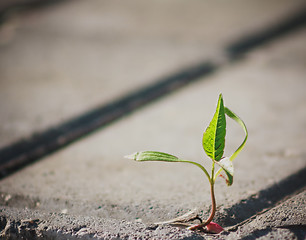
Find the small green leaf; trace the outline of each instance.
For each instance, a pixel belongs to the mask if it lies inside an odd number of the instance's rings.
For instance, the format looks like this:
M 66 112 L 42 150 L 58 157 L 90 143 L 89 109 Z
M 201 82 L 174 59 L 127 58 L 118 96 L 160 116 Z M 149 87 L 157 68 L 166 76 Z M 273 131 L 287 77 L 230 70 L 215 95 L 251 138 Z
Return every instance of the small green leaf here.
M 234 169 L 231 159 L 226 157 L 227 158 L 224 158 L 219 161 L 215 161 L 216 165 L 217 164 L 223 169 L 227 176 L 225 179 L 228 186 L 232 185 L 233 181 Z
M 153 151 L 145 151 L 141 152 L 137 152 L 133 154 L 124 157 L 137 161 L 157 161 L 174 162 L 179 162 L 183 161 L 177 158 L 177 157 L 166 153 Z
M 217 106 L 216 111 L 208 127 L 204 133 L 202 142 L 204 150 L 209 157 L 213 160 L 218 161 L 222 158 L 224 151 L 225 143 L 226 127 L 226 123 L 224 106 L 223 101 L 222 94 L 220 94 Z
M 166 153 L 154 151 L 143 151 L 141 152 L 137 152 L 133 154 L 125 156 L 125 158 L 131 159 L 137 161 L 154 161 L 173 162 L 180 162 L 189 163 L 194 165 L 200 168 L 205 174 L 210 181 L 210 177 L 207 171 L 201 164 L 191 161 L 180 159 L 175 156 Z

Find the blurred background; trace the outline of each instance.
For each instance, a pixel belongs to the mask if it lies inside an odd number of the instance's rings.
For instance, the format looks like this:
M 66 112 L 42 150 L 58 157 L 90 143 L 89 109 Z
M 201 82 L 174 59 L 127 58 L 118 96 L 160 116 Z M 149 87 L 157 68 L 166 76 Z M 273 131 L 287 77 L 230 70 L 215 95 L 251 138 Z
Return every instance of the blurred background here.
M 228 59 L 227 51 L 228 47 L 250 36 L 261 34 L 270 29 L 275 29 L 280 23 L 295 16 L 300 10 L 305 8 L 305 0 L 265 0 L 253 1 L 237 0 L 229 1 L 171 0 L 165 1 L 161 0 L 151 1 L 132 0 L 126 1 L 114 0 L 110 1 L 102 0 L 1 0 L 0 5 L 0 149 L 6 148 L 17 142 L 26 142 L 38 136 L 48 130 L 54 129 L 72 119 L 76 119 L 91 111 L 108 105 L 128 94 L 158 83 L 187 69 L 191 69 L 199 64 L 212 63 L 219 64 Z M 60 142 L 62 138 L 55 141 Z

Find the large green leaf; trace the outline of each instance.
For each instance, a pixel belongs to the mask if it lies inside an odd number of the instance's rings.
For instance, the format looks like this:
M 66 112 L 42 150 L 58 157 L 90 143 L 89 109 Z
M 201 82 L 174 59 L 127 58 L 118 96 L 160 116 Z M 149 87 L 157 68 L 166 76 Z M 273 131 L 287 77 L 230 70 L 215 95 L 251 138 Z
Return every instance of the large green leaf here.
M 222 94 L 220 94 L 217 106 L 216 111 L 208 127 L 204 133 L 202 142 L 204 150 L 209 157 L 213 160 L 218 161 L 222 158 L 224 151 L 225 143 L 226 127 L 226 123 L 224 106 L 223 101 Z

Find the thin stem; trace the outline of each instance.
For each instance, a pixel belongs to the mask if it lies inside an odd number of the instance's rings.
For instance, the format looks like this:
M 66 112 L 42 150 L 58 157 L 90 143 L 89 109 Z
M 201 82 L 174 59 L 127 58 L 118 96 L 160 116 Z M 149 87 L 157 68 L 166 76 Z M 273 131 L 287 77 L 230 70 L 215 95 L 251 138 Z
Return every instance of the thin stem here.
M 214 176 L 215 166 L 215 162 L 212 162 L 211 176 L 211 180 L 210 181 L 214 182 L 214 178 L 213 180 Z
M 216 209 L 216 203 L 214 191 L 214 183 L 212 179 L 210 182 L 210 186 L 211 196 L 212 206 L 210 215 L 204 223 L 203 221 L 203 223 L 191 226 L 187 229 L 191 230 L 194 230 L 205 227 L 207 225 L 212 221 L 215 215 Z M 213 176 L 212 177 L 213 179 Z

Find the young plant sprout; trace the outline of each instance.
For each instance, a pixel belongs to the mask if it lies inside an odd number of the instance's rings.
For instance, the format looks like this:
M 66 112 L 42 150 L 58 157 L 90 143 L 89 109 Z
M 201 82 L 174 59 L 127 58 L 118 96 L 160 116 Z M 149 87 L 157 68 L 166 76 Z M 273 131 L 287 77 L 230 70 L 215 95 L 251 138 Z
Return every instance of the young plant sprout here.
M 234 170 L 232 162 L 244 147 L 248 136 L 248 132 L 245 124 L 239 117 L 228 108 L 224 106 L 222 94 L 220 93 L 215 113 L 209 125 L 203 135 L 202 145 L 205 152 L 212 162 L 211 173 L 202 165 L 196 162 L 181 159 L 175 156 L 166 153 L 153 151 L 144 151 L 135 153 L 125 157 L 138 161 L 153 161 L 176 162 L 190 163 L 200 168 L 206 176 L 210 185 L 210 189 L 212 205 L 210 215 L 207 220 L 195 225 L 189 226 L 187 229 L 194 230 L 206 227 L 209 232 L 218 233 L 224 229 L 217 224 L 212 222 L 216 211 L 216 203 L 214 191 L 214 187 L 216 179 L 219 176 L 224 177 L 228 186 L 232 185 L 233 181 Z M 243 129 L 245 133 L 245 137 L 242 143 L 230 157 L 223 157 L 225 144 L 226 126 L 226 115 L 238 123 Z M 221 173 L 222 171 L 226 174 L 225 175 Z M 217 166 L 219 169 L 215 170 Z

